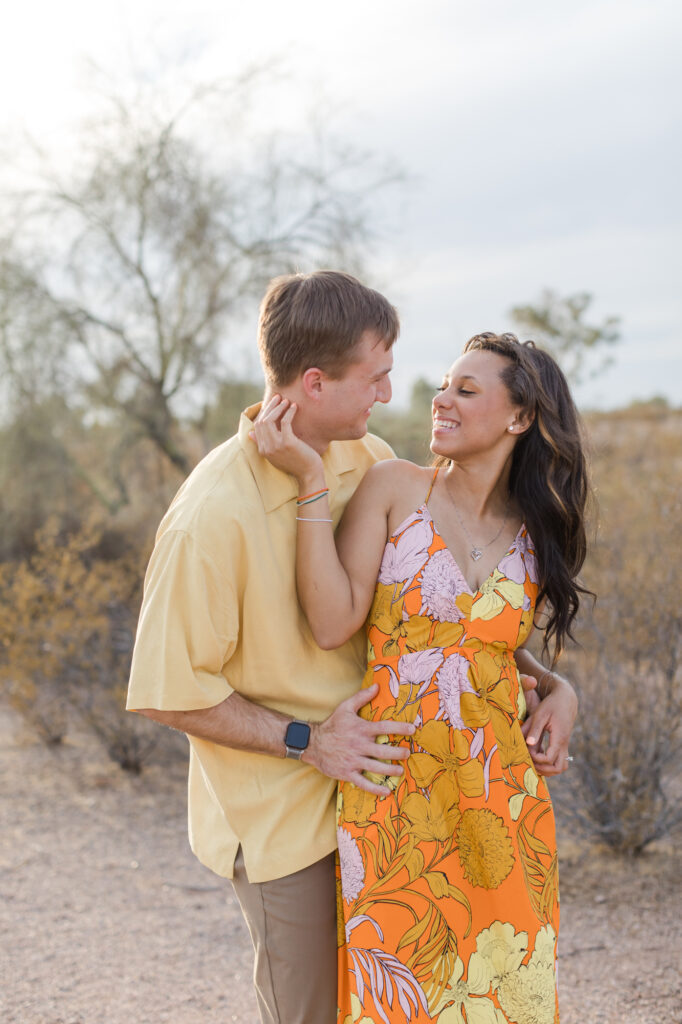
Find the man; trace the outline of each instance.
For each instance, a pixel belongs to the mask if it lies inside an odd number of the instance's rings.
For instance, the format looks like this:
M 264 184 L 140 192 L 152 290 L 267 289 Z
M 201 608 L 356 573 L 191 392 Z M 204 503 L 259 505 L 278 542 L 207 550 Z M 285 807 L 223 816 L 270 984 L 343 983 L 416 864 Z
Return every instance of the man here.
M 260 457 L 250 435 L 259 405 L 243 413 L 237 435 L 210 453 L 184 482 L 161 524 L 148 570 L 131 674 L 128 707 L 189 734 L 189 834 L 196 857 L 218 874 L 232 879 L 254 942 L 256 989 L 262 1024 L 332 1024 L 336 1019 L 335 791 L 337 779 L 349 779 L 373 794 L 388 792 L 362 773 L 401 774 L 402 765 L 384 761 L 387 747 L 377 743 L 378 734 L 411 735 L 414 726 L 399 722 L 368 723 L 357 714 L 376 692 L 374 687 L 357 693 L 365 666 L 365 642 L 361 634 L 337 650 L 324 652 L 316 646 L 297 602 L 294 568 L 296 500 L 316 497 L 297 495 L 294 481 Z M 366 432 L 373 403 L 391 398 L 392 346 L 398 334 L 398 315 L 385 298 L 344 273 L 323 271 L 273 280 L 260 307 L 259 346 L 266 382 L 264 404 L 276 393 L 297 403 L 294 430 L 322 455 L 334 524 L 369 466 L 394 455 L 388 445 Z M 565 737 L 548 712 L 544 719 L 555 746 L 565 744 Z M 391 747 L 391 757 L 398 762 L 409 754 L 406 748 Z
M 398 774 L 402 766 L 385 762 L 386 746 L 376 742 L 378 732 L 408 735 L 414 728 L 405 723 L 370 724 L 356 714 L 375 691 L 357 692 L 364 668 L 365 644 L 361 635 L 337 651 L 323 652 L 315 644 L 297 602 L 294 569 L 296 490 L 293 480 L 262 459 L 249 435 L 258 406 L 243 413 L 237 435 L 206 456 L 181 488 L 161 524 L 147 574 L 127 706 L 188 734 L 190 740 L 189 827 L 191 846 L 200 860 L 220 875 L 233 878 L 256 949 L 255 983 L 262 1022 L 332 1024 L 336 1017 L 335 780 L 350 778 L 372 793 L 385 791 L 365 778 L 363 771 Z M 397 314 L 385 298 L 346 274 L 326 271 L 275 279 L 262 302 L 258 343 L 266 379 L 265 401 L 276 391 L 297 401 L 296 430 L 323 455 L 335 523 L 370 464 L 393 455 L 387 444 L 366 433 L 373 403 L 390 401 L 392 349 L 399 327 Z M 398 760 L 408 753 L 396 747 L 391 755 Z

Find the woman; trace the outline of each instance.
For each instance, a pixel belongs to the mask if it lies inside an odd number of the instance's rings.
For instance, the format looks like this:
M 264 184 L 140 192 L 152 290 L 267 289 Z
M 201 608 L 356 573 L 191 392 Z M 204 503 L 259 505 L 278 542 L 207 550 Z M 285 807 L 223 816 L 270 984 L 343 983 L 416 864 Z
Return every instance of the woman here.
M 485 334 L 470 339 L 433 400 L 432 450 L 437 457 L 436 470 L 397 460 L 373 466 L 348 506 L 334 544 L 320 456 L 293 435 L 294 407 L 275 399 L 265 410 L 255 433 L 262 452 L 299 480 L 297 572 L 299 596 L 317 642 L 327 648 L 339 646 L 368 619 L 368 667 L 364 685 L 379 684 L 379 693 L 364 710 L 371 719 L 405 719 L 417 725 L 403 774 L 374 778 L 377 793 L 368 793 L 349 782 L 340 785 L 338 830 L 345 943 L 340 948 L 340 1022 L 438 1021 L 442 1024 L 551 1024 L 559 1018 L 554 974 L 559 911 L 553 811 L 543 777 L 565 769 L 566 749 L 552 736 L 546 752 L 539 749 L 541 723 L 531 721 L 527 744 L 520 723 L 525 708 L 518 671 L 537 674 L 540 694 L 562 683 L 551 670 L 543 670 L 524 647 L 541 612 L 545 654 L 553 646 L 553 667 L 569 634 L 583 590 L 575 579 L 585 557 L 584 512 L 588 486 L 578 418 L 563 375 L 551 357 L 509 335 Z

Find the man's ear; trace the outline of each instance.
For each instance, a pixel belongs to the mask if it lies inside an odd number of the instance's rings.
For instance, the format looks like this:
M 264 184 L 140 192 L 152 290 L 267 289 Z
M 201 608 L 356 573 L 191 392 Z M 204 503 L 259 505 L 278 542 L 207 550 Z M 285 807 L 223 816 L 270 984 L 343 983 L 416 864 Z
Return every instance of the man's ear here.
M 326 376 L 323 371 L 315 367 L 307 369 L 301 376 L 301 386 L 306 396 L 314 400 L 318 399 L 322 392 L 324 383 Z

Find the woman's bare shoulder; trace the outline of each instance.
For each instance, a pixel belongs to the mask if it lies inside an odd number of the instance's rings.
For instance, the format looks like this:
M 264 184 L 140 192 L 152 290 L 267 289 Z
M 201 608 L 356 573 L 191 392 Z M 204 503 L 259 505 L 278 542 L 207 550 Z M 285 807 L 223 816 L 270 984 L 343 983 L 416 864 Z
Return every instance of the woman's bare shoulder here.
M 425 479 L 429 480 L 435 470 L 431 467 L 419 466 L 408 460 L 396 458 L 381 461 L 374 464 L 367 472 L 366 477 L 373 483 L 385 485 L 393 483 L 404 484 L 408 482 L 418 482 Z
M 421 505 L 426 497 L 434 471 L 432 467 L 419 466 L 407 460 L 393 459 L 374 464 L 368 472 L 362 485 L 365 495 L 371 495 L 373 501 L 379 501 L 392 520 L 405 509 L 409 511 Z
M 431 470 L 403 459 L 391 459 L 378 462 L 369 468 L 359 488 L 366 494 L 374 494 L 381 493 L 388 499 L 388 504 L 392 504 L 392 498 L 413 487 L 420 488 L 421 481 L 430 479 Z

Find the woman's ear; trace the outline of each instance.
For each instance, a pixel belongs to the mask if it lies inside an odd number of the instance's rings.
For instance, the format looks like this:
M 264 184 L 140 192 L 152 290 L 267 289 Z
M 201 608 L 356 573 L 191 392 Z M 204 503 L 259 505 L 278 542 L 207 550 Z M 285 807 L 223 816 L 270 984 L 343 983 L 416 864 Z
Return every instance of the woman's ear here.
M 515 416 L 512 422 L 507 428 L 508 432 L 514 435 L 519 436 L 526 432 L 530 427 L 534 420 L 534 413 L 529 411 L 519 410 Z

